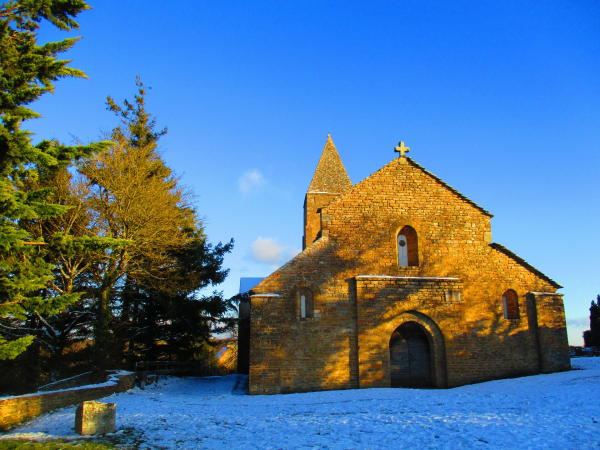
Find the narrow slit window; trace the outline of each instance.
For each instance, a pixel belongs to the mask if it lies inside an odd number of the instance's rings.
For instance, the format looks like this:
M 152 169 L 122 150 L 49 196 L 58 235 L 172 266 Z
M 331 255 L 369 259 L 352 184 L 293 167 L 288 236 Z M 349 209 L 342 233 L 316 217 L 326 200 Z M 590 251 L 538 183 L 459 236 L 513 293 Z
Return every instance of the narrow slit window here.
M 307 288 L 300 288 L 297 293 L 298 303 L 298 314 L 300 318 L 314 318 L 314 298 L 313 294 L 311 290 Z
M 514 290 L 510 289 L 503 294 L 502 298 L 504 314 L 504 319 L 519 319 L 519 313 L 518 296 Z

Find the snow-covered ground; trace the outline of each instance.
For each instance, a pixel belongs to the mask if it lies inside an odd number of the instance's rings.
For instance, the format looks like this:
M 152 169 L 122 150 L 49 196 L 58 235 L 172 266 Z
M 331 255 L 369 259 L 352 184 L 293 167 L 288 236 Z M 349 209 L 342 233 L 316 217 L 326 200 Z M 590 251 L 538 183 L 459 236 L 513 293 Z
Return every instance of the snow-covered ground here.
M 571 360 L 575 370 L 568 372 L 496 381 L 446 390 L 373 389 L 268 396 L 247 396 L 239 387 L 245 381 L 243 376 L 180 379 L 174 378 L 149 387 L 113 395 L 102 400 L 117 403 L 117 426 L 122 436 L 135 435 L 143 442 L 139 448 L 168 449 L 411 449 L 581 449 L 600 448 L 600 358 L 580 358 Z M 54 438 L 77 439 L 73 431 L 75 406 L 44 415 L 3 435 L 0 439 L 13 438 L 41 439 Z

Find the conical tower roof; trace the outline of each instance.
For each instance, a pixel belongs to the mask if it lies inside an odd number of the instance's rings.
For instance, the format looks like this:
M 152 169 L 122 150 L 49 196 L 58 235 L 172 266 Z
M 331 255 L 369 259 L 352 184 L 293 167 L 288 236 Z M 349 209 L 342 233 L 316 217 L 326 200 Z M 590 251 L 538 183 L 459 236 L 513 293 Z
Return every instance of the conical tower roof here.
M 310 192 L 334 193 L 339 194 L 343 193 L 350 189 L 353 185 L 347 173 L 340 157 L 330 135 L 328 135 L 327 141 L 308 190 Z

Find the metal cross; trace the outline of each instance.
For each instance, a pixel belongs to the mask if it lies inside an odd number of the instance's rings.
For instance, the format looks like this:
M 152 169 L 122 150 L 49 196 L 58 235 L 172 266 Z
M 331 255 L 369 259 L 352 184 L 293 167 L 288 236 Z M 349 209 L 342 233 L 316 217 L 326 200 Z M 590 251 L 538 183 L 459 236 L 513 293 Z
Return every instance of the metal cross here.
M 395 151 L 400 153 L 400 158 L 404 158 L 406 153 L 410 151 L 410 148 L 404 146 L 404 142 L 400 141 L 402 142 L 399 142 L 399 146 L 395 147 Z

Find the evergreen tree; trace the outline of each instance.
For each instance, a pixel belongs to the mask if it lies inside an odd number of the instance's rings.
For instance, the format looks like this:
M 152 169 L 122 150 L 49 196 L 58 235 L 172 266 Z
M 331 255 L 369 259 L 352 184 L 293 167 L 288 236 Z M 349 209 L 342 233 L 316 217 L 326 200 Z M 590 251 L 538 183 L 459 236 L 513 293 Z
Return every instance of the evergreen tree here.
M 223 282 L 228 272 L 222 269 L 224 255 L 232 249 L 232 241 L 224 245 L 220 243 L 214 247 L 203 237 L 192 241 L 184 246 L 173 255 L 178 259 L 178 269 L 184 273 L 177 274 L 170 272 L 169 276 L 189 280 L 176 290 L 162 291 L 149 288 L 140 283 L 136 284 L 136 291 L 140 294 L 138 308 L 139 314 L 136 323 L 137 337 L 130 340 L 129 350 L 135 354 L 137 358 L 150 361 L 159 360 L 179 360 L 202 359 L 204 349 L 212 345 L 211 334 L 216 331 L 223 333 L 232 330 L 235 324 L 232 313 L 236 311 L 234 304 L 223 298 L 222 293 L 214 291 L 210 295 L 200 296 L 196 292 L 211 285 L 215 286 Z
M 44 258 L 48 242 L 34 239 L 22 223 L 55 217 L 65 213 L 70 207 L 53 202 L 53 190 L 47 187 L 33 190 L 27 189 L 27 185 L 39 179 L 41 174 L 64 169 L 77 160 L 106 147 L 107 142 L 83 146 L 66 146 L 54 141 L 45 140 L 33 146 L 30 132 L 20 128 L 23 122 L 40 116 L 27 106 L 54 88 L 53 82 L 63 77 L 85 77 L 84 72 L 67 66 L 69 60 L 59 60 L 58 55 L 70 49 L 79 38 L 74 38 L 38 45 L 36 31 L 43 19 L 62 30 L 78 29 L 78 24 L 73 20 L 80 12 L 90 8 L 83 0 L 13 0 L 2 3 L 0 9 L 0 317 L 25 321 L 28 314 L 52 314 L 79 300 L 80 293 L 66 293 L 50 297 L 41 294 L 53 278 L 51 265 Z M 32 342 L 33 336 L 16 336 L 5 331 L 0 332 L 0 359 L 15 358 Z
M 115 146 L 80 164 L 79 168 L 90 184 L 91 189 L 88 200 L 99 234 L 130 243 L 116 251 L 106 252 L 94 266 L 91 274 L 95 300 L 94 344 L 96 352 L 96 364 L 100 369 L 111 362 L 122 361 L 125 352 L 131 356 L 141 346 L 146 353 L 153 348 L 165 329 L 174 330 L 182 323 L 197 320 L 207 322 L 206 314 L 214 318 L 224 315 L 225 303 L 217 293 L 209 298 L 195 299 L 193 292 L 208 285 L 222 282 L 228 271 L 221 269 L 223 257 L 232 247 L 232 242 L 214 247 L 209 244 L 194 210 L 191 194 L 179 184 L 179 180 L 164 163 L 157 149 L 157 141 L 167 130 L 155 131 L 155 121 L 145 109 L 145 92 L 142 82 L 137 78 L 138 94 L 133 102 L 126 101 L 121 108 L 109 96 L 107 108 L 119 115 L 122 122 L 110 135 Z M 205 328 L 188 326 L 184 332 L 179 328 L 176 335 L 201 333 L 206 337 L 208 333 Z M 204 305 L 203 311 L 211 311 L 201 316 L 197 305 Z M 189 338 L 185 335 L 179 342 Z
M 592 301 L 590 309 L 590 330 L 584 332 L 584 347 L 600 347 L 600 295 L 598 295 L 596 301 Z
M 64 168 L 40 173 L 37 180 L 28 180 L 25 185 L 28 192 L 50 187 L 54 195 L 52 200 L 56 203 L 70 208 L 67 212 L 59 216 L 21 221 L 20 225 L 33 239 L 48 244 L 43 247 L 43 258 L 52 268 L 52 278 L 39 294 L 46 300 L 52 301 L 55 297 L 74 294 L 81 295 L 80 300 L 57 313 L 43 314 L 37 311 L 27 311 L 24 318 L 8 317 L 0 320 L 0 329 L 13 336 L 33 335 L 41 350 L 35 353 L 47 360 L 49 382 L 70 375 L 68 368 L 74 365 L 66 355 L 75 343 L 91 338 L 90 307 L 92 298 L 88 289 L 90 281 L 89 273 L 93 263 L 107 251 L 116 251 L 128 242 L 99 236 L 85 200 L 88 187 Z M 30 363 L 35 359 L 30 357 L 23 360 Z

